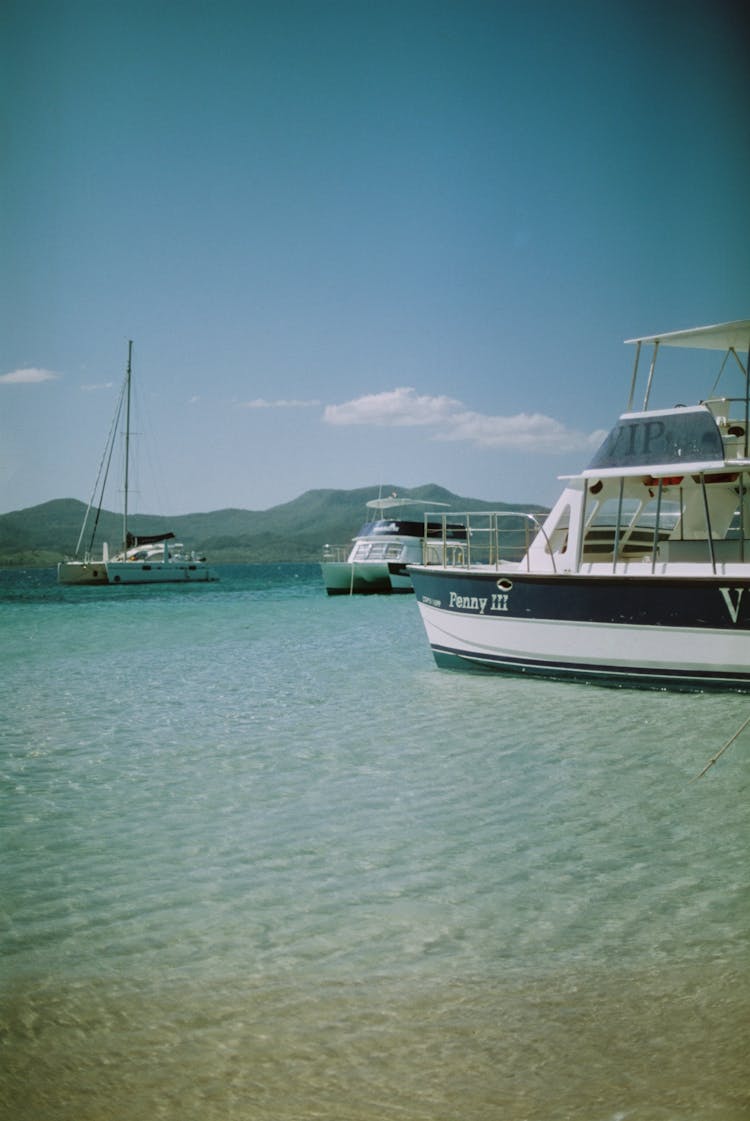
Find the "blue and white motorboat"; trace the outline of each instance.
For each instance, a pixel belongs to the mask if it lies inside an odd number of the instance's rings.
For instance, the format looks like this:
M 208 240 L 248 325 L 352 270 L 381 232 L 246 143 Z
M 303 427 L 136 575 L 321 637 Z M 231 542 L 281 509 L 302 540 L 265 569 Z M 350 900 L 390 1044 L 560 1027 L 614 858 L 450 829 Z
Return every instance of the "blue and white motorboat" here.
M 443 503 L 393 496 L 370 500 L 366 504 L 368 510 L 373 510 L 376 516 L 365 523 L 348 546 L 324 545 L 321 567 L 326 591 L 331 595 L 414 593 L 408 569 L 409 564 L 421 561 L 423 555 L 422 544 L 425 523 L 417 517 L 415 507 L 422 513 L 426 508 L 447 505 Z M 453 528 L 447 523 L 444 533 L 447 540 L 454 543 Z
M 662 688 L 750 690 L 750 389 L 748 383 L 749 320 L 626 340 L 637 347 L 628 406 L 582 473 L 566 479 L 560 498 L 545 519 L 527 516 L 528 540 L 519 545 L 517 520 L 511 525 L 502 513 L 431 515 L 425 556 L 410 572 L 424 626 L 438 666 Z M 673 347 L 709 353 L 681 357 L 681 395 L 686 384 L 685 363 L 701 359 L 712 366 L 710 395 L 691 406 L 652 408 L 656 356 Z M 643 346 L 653 350 L 641 408 L 633 411 Z M 465 555 L 455 554 L 442 527 L 462 523 L 468 540 Z M 737 375 L 737 394 L 718 395 L 719 381 Z

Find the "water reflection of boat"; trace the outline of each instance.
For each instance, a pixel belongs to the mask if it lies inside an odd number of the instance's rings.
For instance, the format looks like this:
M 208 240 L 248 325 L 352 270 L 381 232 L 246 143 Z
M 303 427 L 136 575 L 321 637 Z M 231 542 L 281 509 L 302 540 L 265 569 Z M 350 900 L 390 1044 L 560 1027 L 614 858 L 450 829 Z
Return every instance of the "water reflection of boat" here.
M 416 499 L 392 497 L 372 499 L 366 503 L 368 510 L 376 511 L 379 516 L 363 525 L 351 544 L 346 546 L 324 546 L 321 568 L 327 593 L 333 595 L 411 593 L 413 589 L 407 565 L 422 561 L 422 540 L 424 532 L 424 522 L 416 517 L 416 508 L 422 510 L 447 504 Z M 452 541 L 452 528 L 446 525 L 446 537 Z
M 438 563 L 420 563 L 410 569 L 421 614 L 437 664 L 447 667 L 490 670 L 609 683 L 643 684 L 653 687 L 750 689 L 750 457 L 748 453 L 750 410 L 747 363 L 750 344 L 750 320 L 635 339 L 636 357 L 628 406 L 585 470 L 567 480 L 560 499 L 542 523 L 529 515 L 530 538 L 519 559 L 509 560 L 507 524 L 499 513 L 461 515 L 472 547 L 461 562 L 431 539 Z M 656 355 L 672 346 L 722 352 L 719 369 L 712 370 L 712 396 L 691 407 L 651 408 Z M 642 407 L 633 412 L 640 353 L 645 343 L 654 347 Z M 738 396 L 717 396 L 717 385 L 728 368 L 741 376 Z M 457 523 L 459 515 L 448 513 L 431 518 L 438 526 Z
M 175 543 L 173 531 L 147 535 L 134 533 L 129 526 L 128 498 L 129 494 L 131 384 L 132 380 L 132 342 L 129 342 L 126 374 L 94 491 L 98 496 L 94 512 L 94 498 L 89 502 L 77 544 L 75 556 L 58 563 L 58 583 L 80 585 L 174 583 L 214 581 L 219 578 L 202 557 L 187 553 L 182 544 Z M 108 475 L 123 412 L 124 416 L 123 544 L 117 553 L 110 555 L 108 544 L 104 541 L 98 558 L 92 554 Z M 89 543 L 81 555 L 81 546 L 90 527 Z

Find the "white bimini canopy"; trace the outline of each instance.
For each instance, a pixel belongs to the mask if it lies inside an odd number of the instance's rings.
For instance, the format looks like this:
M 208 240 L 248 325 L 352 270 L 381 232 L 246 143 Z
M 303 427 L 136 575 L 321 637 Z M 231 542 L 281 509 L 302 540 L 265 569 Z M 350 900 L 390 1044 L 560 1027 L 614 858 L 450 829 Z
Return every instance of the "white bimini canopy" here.
M 731 349 L 745 354 L 750 348 L 750 320 L 741 320 L 727 323 L 625 340 L 626 343 L 657 343 L 661 346 L 670 346 L 724 351 Z
M 396 496 L 374 499 L 367 502 L 366 507 L 382 511 L 395 509 L 400 507 L 413 506 L 425 507 L 430 506 L 448 506 L 448 503 L 418 499 L 404 498 L 400 498 Z

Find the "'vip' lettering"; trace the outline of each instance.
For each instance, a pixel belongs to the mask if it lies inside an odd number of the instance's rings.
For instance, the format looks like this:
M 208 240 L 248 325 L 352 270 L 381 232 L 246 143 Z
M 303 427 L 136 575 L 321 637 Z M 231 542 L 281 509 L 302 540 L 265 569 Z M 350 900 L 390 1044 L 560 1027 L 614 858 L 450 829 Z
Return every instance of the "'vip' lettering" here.
M 738 588 L 732 589 L 723 587 L 719 589 L 725 602 L 733 623 L 737 624 L 741 601 L 744 592 L 744 588 Z M 731 597 L 734 591 L 735 598 Z

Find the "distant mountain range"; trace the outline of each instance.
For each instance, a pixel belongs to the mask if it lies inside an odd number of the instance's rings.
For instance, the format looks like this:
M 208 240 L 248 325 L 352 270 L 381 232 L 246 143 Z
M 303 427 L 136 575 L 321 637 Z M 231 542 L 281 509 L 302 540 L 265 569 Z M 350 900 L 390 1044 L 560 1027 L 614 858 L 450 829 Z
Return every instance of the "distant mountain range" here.
M 543 511 L 543 507 L 494 503 L 458 496 L 432 483 L 411 490 L 392 485 L 351 490 L 310 490 L 290 502 L 262 511 L 231 509 L 177 516 L 134 515 L 128 520 L 131 532 L 149 534 L 170 531 L 189 549 L 205 554 L 212 563 L 314 562 L 321 559 L 323 544 L 347 544 L 366 520 L 373 520 L 373 511 L 366 511 L 366 502 L 378 496 L 397 492 L 400 497 L 446 503 L 451 510 Z M 76 499 L 60 499 L 0 516 L 0 566 L 50 566 L 74 552 L 87 506 Z M 102 510 L 98 522 L 95 551 L 107 540 L 113 548 L 119 546 L 122 534 L 122 515 Z M 421 517 L 420 508 L 414 507 L 415 516 Z

